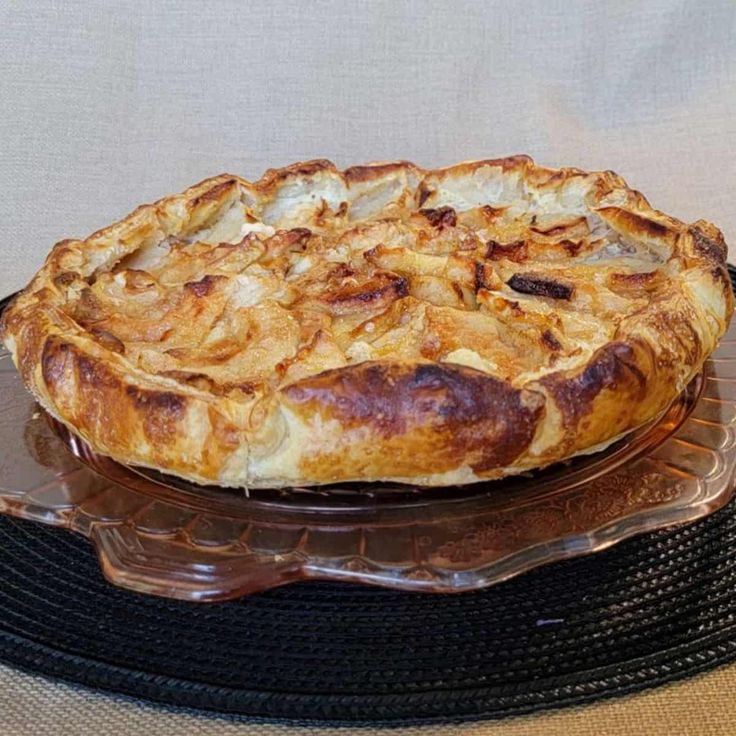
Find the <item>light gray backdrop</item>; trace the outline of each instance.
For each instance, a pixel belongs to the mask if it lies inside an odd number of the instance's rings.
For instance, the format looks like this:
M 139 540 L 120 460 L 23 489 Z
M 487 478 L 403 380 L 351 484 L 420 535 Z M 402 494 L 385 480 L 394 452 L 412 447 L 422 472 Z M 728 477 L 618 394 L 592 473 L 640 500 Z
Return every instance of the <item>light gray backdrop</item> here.
M 616 169 L 662 209 L 683 219 L 710 218 L 736 243 L 736 0 L 671 0 L 596 2 L 561 0 L 510 2 L 435 1 L 309 2 L 27 2 L 0 0 L 0 296 L 25 284 L 56 239 L 86 235 L 145 202 L 224 170 L 255 178 L 266 168 L 312 157 L 331 157 L 338 165 L 404 157 L 430 167 L 463 159 L 527 152 L 544 164 Z

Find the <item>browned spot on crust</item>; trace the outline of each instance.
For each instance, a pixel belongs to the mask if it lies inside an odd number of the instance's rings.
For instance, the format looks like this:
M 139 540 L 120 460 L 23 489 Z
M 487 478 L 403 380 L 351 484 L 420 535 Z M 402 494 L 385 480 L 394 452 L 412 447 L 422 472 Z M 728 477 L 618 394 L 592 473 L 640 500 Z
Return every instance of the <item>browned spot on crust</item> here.
M 462 300 L 464 299 L 464 295 L 462 287 L 457 281 L 450 282 L 451 287 L 457 296 Z
M 125 391 L 136 411 L 143 415 L 143 431 L 147 439 L 153 443 L 168 442 L 176 438 L 177 424 L 184 414 L 186 407 L 186 400 L 183 396 L 170 392 L 145 390 L 128 384 Z
M 665 278 L 663 274 L 659 271 L 651 271 L 649 272 L 625 273 L 614 273 L 609 276 L 607 280 L 607 285 L 609 289 L 615 293 L 630 297 L 643 296 L 656 290 L 661 285 Z
M 410 162 L 406 161 L 400 161 L 381 164 L 353 166 L 344 171 L 345 180 L 351 183 L 356 182 L 364 182 L 380 178 L 388 174 L 410 170 L 416 170 L 416 166 Z
M 106 363 L 83 353 L 75 346 L 53 335 L 46 340 L 42 354 L 42 372 L 48 392 L 59 413 L 79 430 L 90 432 L 98 441 L 112 449 L 129 448 L 132 437 L 140 430 L 151 444 L 152 459 L 160 458 L 160 454 L 166 451 L 165 446 L 175 444 L 181 439 L 181 421 L 187 410 L 187 398 L 172 392 L 142 389 L 136 386 L 126 385 Z
M 328 279 L 332 282 L 336 281 L 340 282 L 345 279 L 355 276 L 357 272 L 353 267 L 346 263 L 337 263 L 329 270 Z
M 261 262 L 266 263 L 289 252 L 303 252 L 307 250 L 312 236 L 312 231 L 307 228 L 301 227 L 288 230 L 279 230 L 272 236 L 264 241 L 257 241 L 261 248 L 265 246 L 266 256 L 261 259 Z
M 482 288 L 486 288 L 484 280 L 484 272 L 482 264 L 479 262 L 475 262 L 475 268 L 474 287 L 476 292 Z
M 44 383 L 51 388 L 54 388 L 60 384 L 66 371 L 70 368 L 72 363 L 71 346 L 53 337 L 49 337 L 45 343 L 42 352 L 41 366 Z
M 710 272 L 714 279 L 730 294 L 732 287 L 729 275 L 725 265 L 713 267 Z
M 218 247 L 232 246 L 234 248 L 238 248 L 262 245 L 262 242 L 256 233 L 252 232 L 246 234 L 241 240 L 234 244 L 224 243 L 220 243 Z M 271 239 L 277 237 L 275 234 Z M 183 247 L 187 247 L 186 242 Z
M 681 365 L 684 361 L 686 365 L 697 365 L 701 358 L 703 347 L 702 340 L 693 324 L 694 318 L 691 308 L 686 311 L 678 310 L 670 311 L 666 309 L 652 311 L 648 320 L 658 333 L 659 339 L 658 366 L 663 368 Z
M 104 363 L 93 359 L 83 354 L 73 345 L 56 336 L 51 336 L 45 341 L 42 353 L 42 374 L 45 382 L 51 394 L 55 395 L 59 392 L 63 393 L 69 389 L 70 381 L 74 379 L 71 374 L 75 372 L 83 394 L 87 391 L 92 394 L 103 393 L 105 389 L 117 389 L 122 384 Z M 70 397 L 61 396 L 65 399 Z
M 381 243 L 363 252 L 363 258 L 368 261 L 372 261 L 380 252 L 386 250 L 386 246 Z
M 512 289 L 520 293 L 557 299 L 570 300 L 574 292 L 574 285 L 570 283 L 531 273 L 516 273 L 508 280 L 507 285 Z
M 212 292 L 216 285 L 222 278 L 219 276 L 207 275 L 198 281 L 194 282 L 189 282 L 184 285 L 184 288 L 191 293 L 200 298 L 208 296 Z
M 503 259 L 507 259 L 517 263 L 523 262 L 528 259 L 528 248 L 525 241 L 517 241 L 505 244 L 501 244 L 494 240 L 489 240 L 487 243 L 486 258 L 496 261 Z
M 81 242 L 70 239 L 63 239 L 63 240 L 56 242 L 53 247 L 46 260 L 50 260 L 52 256 L 60 256 L 78 249 L 74 246 L 79 246 Z M 105 232 L 109 228 L 103 228 L 89 236 L 89 240 Z
M 534 167 L 531 173 L 531 177 L 538 185 L 546 187 L 560 183 L 572 178 L 577 177 L 587 176 L 589 173 L 574 167 L 566 167 L 559 169 L 552 169 L 541 167 Z
M 93 322 L 104 319 L 107 315 L 103 306 L 89 287 L 85 287 L 82 291 L 78 300 L 74 306 L 73 318 L 83 326 Z
M 215 387 L 215 393 L 220 393 L 224 395 L 240 394 L 248 396 L 254 394 L 260 385 L 251 381 L 239 381 L 237 382 L 227 382 Z
M 583 240 L 574 241 L 566 239 L 559 242 L 559 245 L 572 257 L 577 256 L 584 244 Z
M 191 365 L 196 365 L 200 366 L 210 364 L 214 365 L 225 363 L 244 350 L 251 335 L 247 333 L 237 337 L 226 337 L 199 348 L 195 347 L 175 348 L 167 349 L 165 353 L 178 360 L 187 362 Z
M 54 278 L 54 284 L 61 287 L 65 287 L 70 285 L 80 278 L 79 274 L 72 272 L 67 271 L 60 274 Z
M 184 407 L 186 402 L 183 396 L 171 392 L 147 390 L 141 389 L 135 386 L 126 386 L 126 395 L 130 397 L 136 409 L 142 410 L 146 410 L 150 408 L 159 409 L 171 414 L 180 414 Z
M 322 171 L 337 171 L 333 163 L 326 159 L 317 159 L 299 163 L 279 169 L 268 169 L 264 174 L 259 181 L 255 183 L 256 188 L 263 190 L 269 189 L 280 183 L 286 179 L 294 177 L 309 177 Z
M 420 209 L 419 211 L 430 223 L 433 227 L 455 226 L 457 223 L 457 215 L 454 209 L 448 206 L 434 209 Z
M 494 207 L 490 205 L 486 204 L 481 207 L 481 211 L 488 220 L 493 221 L 502 215 L 508 207 Z
M 389 272 L 377 272 L 373 277 L 361 283 L 353 284 L 347 283 L 342 285 L 323 296 L 321 300 L 331 306 L 331 311 L 337 314 L 342 314 L 383 304 L 387 306 L 395 300 L 408 296 L 409 292 L 409 284 L 407 279 Z
M 484 472 L 509 464 L 529 446 L 543 411 L 543 399 L 539 394 L 514 388 L 509 384 L 472 368 L 431 364 L 405 365 L 390 363 L 367 362 L 350 367 L 327 371 L 287 387 L 284 392 L 297 411 L 310 415 L 317 412 L 325 418 L 336 419 L 345 429 L 368 427 L 373 442 L 386 442 L 388 448 L 393 439 L 417 443 L 417 451 L 399 462 L 408 466 L 393 470 L 395 474 L 414 472 L 442 472 L 468 460 L 475 472 Z
M 313 218 L 314 222 L 319 226 L 326 224 L 324 219 L 330 212 L 330 208 L 328 203 L 323 197 L 314 213 Z
M 421 209 L 422 206 L 431 195 L 433 191 L 423 180 L 418 187 L 418 204 Z
M 477 162 L 474 168 L 484 165 L 493 166 L 500 166 L 504 171 L 519 168 L 525 168 L 533 164 L 533 161 L 531 157 L 525 154 L 516 154 L 502 158 L 490 159 Z
M 95 388 L 108 387 L 116 387 L 120 385 L 120 381 L 115 377 L 103 363 L 93 360 L 82 354 L 72 351 L 74 358 L 76 367 L 80 382 Z
M 15 331 L 12 327 L 18 328 L 20 321 L 20 314 L 16 307 L 16 303 L 20 295 L 13 296 L 0 315 L 0 339 L 4 339 L 6 334 Z
M 477 292 L 481 289 L 492 289 L 488 279 L 487 269 L 490 270 L 490 267 L 483 263 L 479 262 L 475 262 L 475 276 L 474 283 L 475 291 Z
M 520 306 L 518 301 L 507 301 L 508 305 L 511 309 L 515 316 L 519 316 L 520 317 L 525 315 L 524 310 Z
M 622 273 L 614 273 L 610 275 L 609 279 L 611 283 L 625 285 L 645 286 L 653 283 L 661 279 L 662 274 L 658 271 L 652 271 L 648 272 Z
M 525 169 L 534 163 L 528 155 L 520 154 L 501 158 L 472 161 L 465 162 L 440 169 L 434 170 L 431 174 L 442 177 L 454 174 L 471 174 L 480 168 L 489 167 L 496 167 L 500 168 L 505 172 L 517 169 Z
M 193 209 L 202 204 L 209 202 L 218 200 L 234 186 L 237 185 L 237 180 L 233 178 L 220 183 L 198 196 L 192 199 L 189 205 L 189 209 Z
M 633 393 L 632 398 L 642 398 L 646 391 L 646 377 L 636 365 L 634 351 L 630 345 L 620 342 L 614 342 L 600 348 L 596 351 L 587 365 L 580 373 L 570 376 L 564 372 L 552 373 L 542 378 L 540 382 L 554 398 L 562 413 L 564 425 L 569 428 L 577 425 L 578 421 L 591 413 L 594 400 L 604 389 L 619 390 L 622 398 L 629 393 Z
M 645 235 L 655 239 L 661 239 L 670 240 L 674 238 L 676 234 L 671 228 L 666 225 L 644 216 L 616 207 L 604 207 L 596 210 L 601 214 L 614 222 L 618 225 L 635 232 L 641 235 Z
M 292 244 L 302 244 L 306 239 L 307 241 L 312 234 L 312 232 L 309 228 L 303 227 L 291 228 L 288 232 L 293 238 Z
M 541 336 L 542 341 L 545 346 L 554 351 L 559 351 L 562 349 L 562 345 L 560 343 L 551 331 L 548 329 L 544 330 Z
M 690 227 L 689 231 L 693 239 L 693 245 L 696 251 L 703 255 L 715 265 L 722 265 L 726 263 L 727 255 L 727 246 L 722 234 L 718 230 L 716 237 L 709 236 L 697 223 Z
M 348 210 L 348 201 L 341 201 L 337 209 L 334 213 L 336 217 L 342 217 L 346 215 Z

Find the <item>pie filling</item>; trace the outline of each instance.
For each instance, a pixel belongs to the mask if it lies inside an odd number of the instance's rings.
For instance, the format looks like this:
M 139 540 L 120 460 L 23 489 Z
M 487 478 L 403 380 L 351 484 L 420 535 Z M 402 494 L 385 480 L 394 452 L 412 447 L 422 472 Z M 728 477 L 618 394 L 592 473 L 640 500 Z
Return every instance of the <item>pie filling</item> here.
M 534 374 L 582 364 L 598 347 L 613 339 L 619 321 L 648 304 L 650 292 L 626 288 L 626 277 L 668 270 L 658 253 L 624 240 L 597 215 L 542 214 L 521 201 L 501 206 L 496 201 L 465 208 L 442 205 L 354 222 L 347 204 L 338 204 L 339 216 L 322 199 L 323 213 L 300 226 L 284 227 L 273 215 L 264 223 L 242 198 L 217 211 L 205 226 L 188 235 L 155 242 L 95 274 L 64 308 L 80 326 L 141 370 L 226 395 L 276 389 L 308 375 L 362 361 L 392 359 L 464 364 L 520 386 Z

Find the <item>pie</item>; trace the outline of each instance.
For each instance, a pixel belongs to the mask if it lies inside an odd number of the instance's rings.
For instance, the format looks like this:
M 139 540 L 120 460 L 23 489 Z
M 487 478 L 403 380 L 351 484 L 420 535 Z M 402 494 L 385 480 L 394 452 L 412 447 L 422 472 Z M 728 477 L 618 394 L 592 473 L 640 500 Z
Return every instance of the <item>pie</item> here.
M 728 326 L 733 308 L 723 236 L 706 221 L 685 224 L 656 210 L 615 173 L 543 168 L 524 155 L 426 170 L 407 162 L 369 164 L 340 171 L 329 161 L 317 160 L 269 171 L 255 183 L 224 174 L 137 210 L 121 221 L 86 238 L 57 243 L 40 271 L 4 314 L 1 334 L 24 380 L 42 406 L 97 451 L 123 463 L 149 467 L 200 483 L 246 488 L 383 480 L 425 485 L 465 484 L 522 472 L 602 448 L 659 415 L 696 375 Z

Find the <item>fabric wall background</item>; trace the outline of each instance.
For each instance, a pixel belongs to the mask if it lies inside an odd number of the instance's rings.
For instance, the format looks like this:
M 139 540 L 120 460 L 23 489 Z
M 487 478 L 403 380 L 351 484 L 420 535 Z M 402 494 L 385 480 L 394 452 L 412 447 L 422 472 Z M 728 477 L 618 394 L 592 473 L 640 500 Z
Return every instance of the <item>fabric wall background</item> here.
M 736 243 L 736 8 L 734 0 L 616 0 L 609 2 L 570 0 L 527 0 L 519 2 L 380 0 L 361 2 L 314 0 L 307 2 L 137 2 L 109 3 L 0 0 L 0 238 L 0 296 L 21 287 L 39 266 L 53 242 L 66 237 L 83 237 L 148 201 L 225 170 L 256 179 L 265 168 L 314 157 L 328 157 L 341 165 L 405 157 L 426 166 L 527 151 L 544 164 L 616 169 L 661 209 L 687 220 L 704 217 L 717 223 Z

